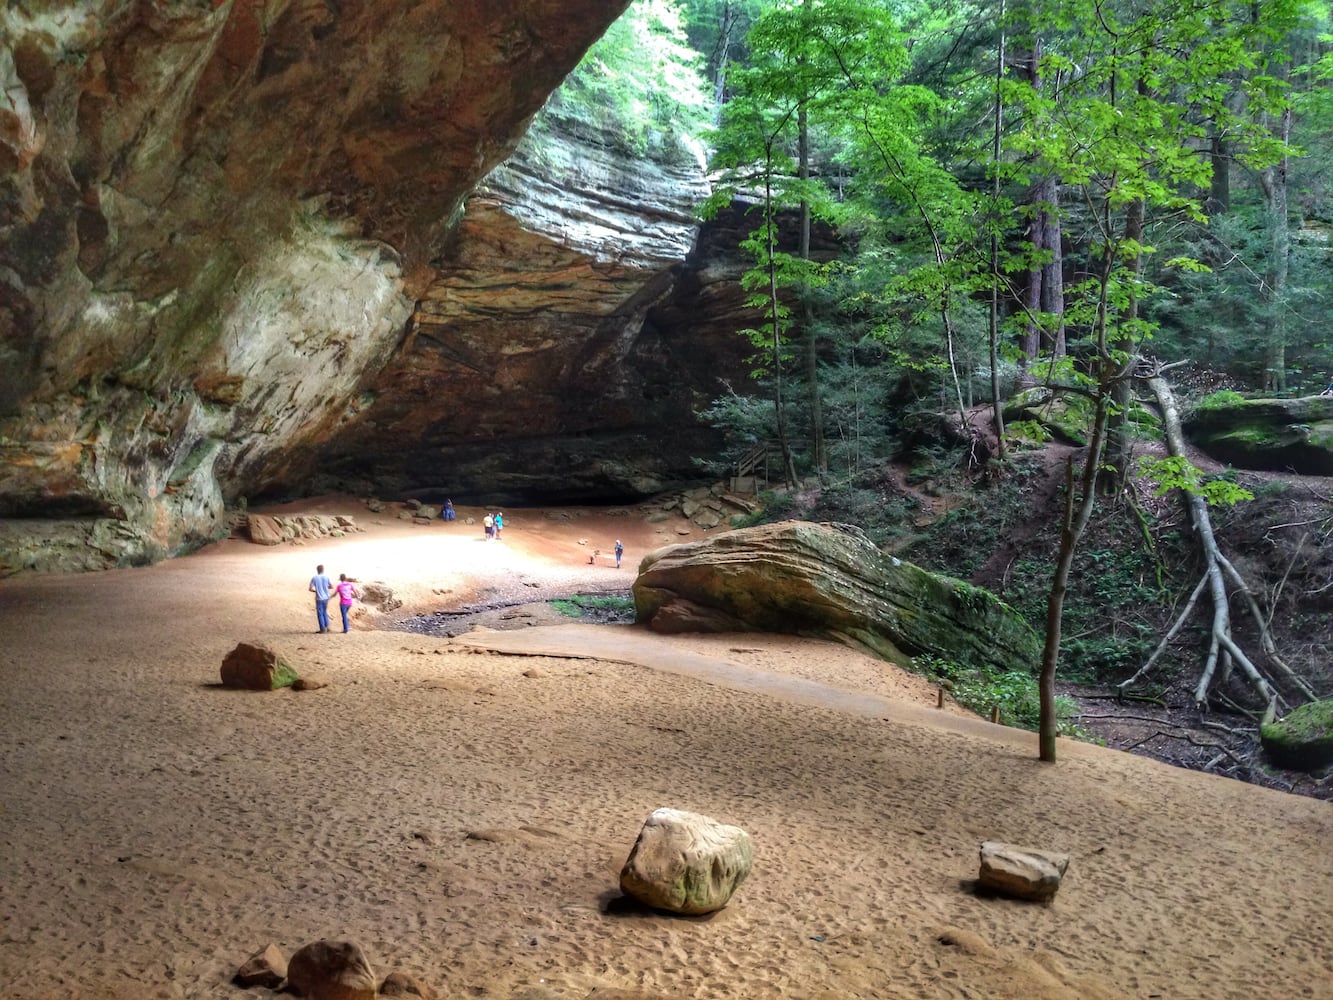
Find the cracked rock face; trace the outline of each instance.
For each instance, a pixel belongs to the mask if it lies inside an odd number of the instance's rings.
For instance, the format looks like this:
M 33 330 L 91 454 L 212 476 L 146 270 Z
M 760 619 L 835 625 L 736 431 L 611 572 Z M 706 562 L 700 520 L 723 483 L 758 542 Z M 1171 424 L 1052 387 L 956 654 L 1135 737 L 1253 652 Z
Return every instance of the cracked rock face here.
M 474 403 L 551 370 L 533 346 L 567 335 L 561 323 L 547 319 L 508 344 L 486 345 L 453 330 L 456 304 L 487 284 L 451 262 L 446 243 L 469 190 L 509 154 L 541 103 L 628 0 L 191 0 L 6 4 L 0 18 L 0 435 L 0 575 L 27 568 L 76 569 L 145 561 L 182 550 L 220 532 L 225 502 L 267 491 L 302 489 L 323 461 L 360 468 L 342 442 L 376 442 L 369 429 L 444 431 L 392 401 L 411 385 L 417 344 L 440 343 L 430 364 L 485 370 L 500 386 L 470 385 L 453 413 L 489 437 L 513 432 L 502 417 L 478 419 Z M 555 315 L 574 315 L 574 297 L 595 303 L 577 326 L 600 337 L 581 367 L 566 360 L 562 385 L 605 372 L 625 345 L 602 319 L 639 316 L 656 296 L 621 279 L 659 274 L 672 237 L 646 239 L 634 256 L 654 264 L 616 263 L 608 248 L 630 238 L 601 239 L 593 217 L 583 238 L 548 237 L 536 251 L 594 283 L 569 296 Z M 499 252 L 523 224 L 496 219 L 499 236 L 457 235 L 462 264 Z M 546 209 L 554 201 L 515 165 L 515 200 Z M 466 225 L 485 228 L 487 204 L 482 198 Z M 559 254 L 574 243 L 595 247 L 592 257 Z M 526 358 L 487 369 L 488 358 Z M 528 314 L 544 311 L 528 292 Z M 543 432 L 532 418 L 523 432 Z

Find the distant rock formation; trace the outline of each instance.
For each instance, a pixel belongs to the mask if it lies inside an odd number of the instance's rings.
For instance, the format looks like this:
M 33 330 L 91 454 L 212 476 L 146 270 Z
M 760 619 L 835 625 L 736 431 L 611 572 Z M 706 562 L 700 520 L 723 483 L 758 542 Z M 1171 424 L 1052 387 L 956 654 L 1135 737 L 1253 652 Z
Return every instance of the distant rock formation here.
M 1040 661 L 1041 646 L 1037 634 L 1011 609 L 990 592 L 955 579 L 935 574 L 879 551 L 864 533 L 852 526 L 789 521 L 731 531 L 701 541 L 664 547 L 646 555 L 633 588 L 637 620 L 661 631 L 753 630 L 833 638 L 900 664 L 913 656 L 930 655 L 967 664 L 1032 673 Z
M 1333 477 L 1333 396 L 1309 396 L 1290 399 L 1238 399 L 1193 407 L 1183 416 L 1183 430 L 1190 441 L 1216 460 L 1247 469 Z

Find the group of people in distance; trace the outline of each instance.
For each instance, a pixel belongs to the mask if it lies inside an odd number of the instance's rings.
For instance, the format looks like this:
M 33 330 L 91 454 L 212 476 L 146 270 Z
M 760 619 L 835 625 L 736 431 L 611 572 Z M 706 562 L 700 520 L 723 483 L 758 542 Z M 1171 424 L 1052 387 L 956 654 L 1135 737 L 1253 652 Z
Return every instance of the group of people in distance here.
M 315 594 L 315 601 L 318 626 L 318 633 L 325 633 L 329 631 L 328 605 L 334 593 L 338 593 L 343 633 L 349 632 L 349 614 L 355 600 L 360 598 L 360 593 L 353 579 L 349 579 L 346 574 L 340 574 L 339 581 L 336 586 L 325 573 L 325 567 L 320 564 L 310 582 L 308 590 Z
M 344 634 L 350 631 L 349 614 L 356 600 L 362 597 L 354 579 L 342 573 L 336 585 L 325 573 L 325 567 L 321 564 L 316 567 L 316 573 L 310 581 L 308 590 L 315 595 L 315 603 L 319 634 L 329 632 L 328 605 L 334 594 L 338 595 Z M 486 540 L 500 539 L 504 524 L 503 512 L 493 512 L 487 512 L 483 519 Z M 451 498 L 442 507 L 441 518 L 447 522 L 456 520 L 456 514 Z M 614 545 L 615 567 L 620 568 L 624 550 L 621 539 L 616 539 Z M 588 562 L 595 562 L 599 551 L 595 551 Z

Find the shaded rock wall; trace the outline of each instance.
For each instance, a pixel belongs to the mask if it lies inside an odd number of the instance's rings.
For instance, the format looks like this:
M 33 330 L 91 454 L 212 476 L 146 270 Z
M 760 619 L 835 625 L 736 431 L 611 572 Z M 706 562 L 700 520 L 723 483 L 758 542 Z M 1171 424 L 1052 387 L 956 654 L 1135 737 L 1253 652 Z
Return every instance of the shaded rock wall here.
M 417 303 L 431 288 L 443 239 L 472 185 L 511 152 L 533 112 L 628 0 L 227 0 L 87 1 L 4 6 L 0 19 L 0 479 L 0 574 L 24 568 L 83 568 L 156 558 L 203 540 L 221 529 L 224 502 L 305 477 L 313 455 L 376 398 L 371 384 L 402 348 Z
M 676 296 L 680 277 L 713 267 L 708 241 L 696 242 L 695 206 L 708 193 L 702 151 L 663 146 L 644 158 L 619 149 L 613 138 L 581 126 L 547 120 L 544 130 L 489 176 L 473 197 L 412 317 L 407 343 L 374 386 L 374 403 L 321 455 L 315 478 L 324 489 L 382 489 L 507 504 L 539 496 L 548 502 L 642 496 L 698 475 L 691 458 L 716 450 L 714 435 L 697 424 L 692 412 L 718 394 L 718 373 L 735 374 L 747 349 L 726 318 L 697 313 L 665 327 L 650 319 Z M 739 266 L 723 267 L 733 282 Z

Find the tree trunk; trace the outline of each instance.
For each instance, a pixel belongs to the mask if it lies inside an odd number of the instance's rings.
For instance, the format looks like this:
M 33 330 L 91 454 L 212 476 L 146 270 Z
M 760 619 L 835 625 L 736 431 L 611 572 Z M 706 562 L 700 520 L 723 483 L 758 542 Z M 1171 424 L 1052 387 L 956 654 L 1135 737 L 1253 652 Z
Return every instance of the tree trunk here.
M 1131 398 L 1131 383 L 1129 379 L 1121 379 L 1113 386 L 1112 407 L 1108 420 L 1107 463 L 1101 473 L 1101 487 L 1108 496 L 1118 493 L 1126 481 L 1132 459 L 1132 441 L 1128 433 L 1128 421 Z M 1136 199 L 1127 205 L 1123 240 L 1141 243 L 1144 235 L 1145 206 L 1143 199 Z M 1136 292 L 1131 288 L 1128 302 L 1122 316 L 1122 325 L 1129 323 L 1130 335 L 1117 338 L 1113 345 L 1114 349 L 1128 356 L 1134 351 L 1133 326 L 1138 317 L 1138 302 Z M 1141 273 L 1142 255 L 1136 254 L 1128 268 L 1130 282 L 1136 281 Z
M 718 123 L 725 102 L 726 90 L 726 74 L 729 63 L 732 38 L 738 18 L 737 3 L 727 2 L 722 5 L 718 37 L 713 51 L 708 60 L 707 73 L 713 82 L 714 92 L 714 124 Z
M 801 293 L 805 348 L 804 358 L 811 432 L 812 458 L 815 469 L 821 474 L 827 472 L 828 462 L 818 368 L 818 341 L 807 283 L 803 279 Z M 809 140 L 807 111 L 803 104 L 798 111 L 799 178 L 804 182 L 809 180 Z M 809 201 L 803 197 L 800 204 L 800 234 L 799 257 L 808 264 L 810 259 L 811 217 Z
M 1286 388 L 1285 348 L 1286 344 L 1285 302 L 1288 280 L 1290 245 L 1288 222 L 1288 157 L 1285 148 L 1290 139 L 1291 109 L 1289 105 L 1282 110 L 1276 136 L 1284 146 L 1283 154 L 1277 163 L 1260 172 L 1260 184 L 1264 197 L 1269 256 L 1263 288 L 1263 299 L 1266 305 L 1265 326 L 1265 365 L 1263 386 L 1266 390 L 1279 391 Z
M 1210 216 L 1224 214 L 1230 211 L 1231 200 L 1230 185 L 1230 146 L 1220 135 L 1214 134 L 1210 139 L 1210 160 L 1212 169 L 1209 195 L 1205 205 L 1205 212 Z
M 772 169 L 772 155 L 770 142 L 765 168 L 765 204 L 767 237 L 767 268 L 769 283 L 769 308 L 771 316 L 771 345 L 774 387 L 775 427 L 783 460 L 784 478 L 787 486 L 794 486 L 797 480 L 792 452 L 786 424 L 782 371 L 783 359 L 783 343 L 780 302 L 778 292 L 776 258 L 776 224 L 771 185 Z
M 1052 318 L 1049 327 L 1043 331 L 1042 347 L 1055 359 L 1066 355 L 1066 340 L 1065 336 L 1062 237 L 1058 185 L 1055 177 L 1049 176 L 1042 181 L 1042 248 L 1051 256 L 1041 268 L 1041 283 L 1040 306 L 1042 312 Z
M 998 34 L 993 111 L 992 185 L 991 232 L 990 248 L 991 288 L 988 333 L 988 341 L 993 420 L 997 443 L 996 457 L 1001 464 L 1006 458 L 1005 433 L 999 378 L 1000 279 L 999 268 L 999 204 L 1001 185 L 999 168 L 1002 142 L 1003 106 L 1001 90 L 1004 72 L 1005 46 L 1004 20 L 1005 14 L 1004 0 L 1000 0 L 998 12 Z

